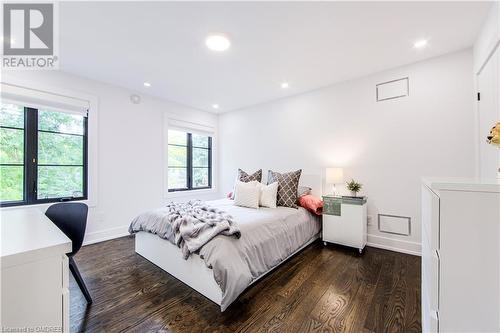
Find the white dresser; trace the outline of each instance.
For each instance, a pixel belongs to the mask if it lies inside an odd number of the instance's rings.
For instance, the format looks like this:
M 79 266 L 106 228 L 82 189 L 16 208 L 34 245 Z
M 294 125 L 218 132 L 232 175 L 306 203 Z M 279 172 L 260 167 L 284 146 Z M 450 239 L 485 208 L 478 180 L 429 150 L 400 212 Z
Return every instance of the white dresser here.
M 422 332 L 500 332 L 500 181 L 482 181 L 471 179 L 424 179 L 422 188 Z
M 71 240 L 63 233 L 45 216 L 43 212 L 35 208 L 13 209 L 3 209 L 0 213 L 1 235 L 1 310 L 0 325 L 5 331 L 40 332 L 69 332 L 69 292 L 68 259 L 65 253 L 71 252 Z

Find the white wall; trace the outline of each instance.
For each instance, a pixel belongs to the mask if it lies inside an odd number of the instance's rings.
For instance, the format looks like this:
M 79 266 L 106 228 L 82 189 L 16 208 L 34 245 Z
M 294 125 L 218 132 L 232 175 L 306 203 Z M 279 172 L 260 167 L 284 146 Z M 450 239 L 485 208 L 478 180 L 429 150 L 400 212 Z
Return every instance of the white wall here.
M 500 121 L 500 21 L 500 2 L 495 2 L 492 6 L 474 45 L 474 77 L 475 91 L 481 93 L 482 98 L 480 102 L 474 103 L 475 110 L 476 164 L 476 175 L 483 178 L 491 178 L 500 175 L 500 171 L 496 171 L 500 168 L 500 150 L 486 143 L 486 138 L 491 128 L 496 122 Z
M 494 2 L 492 5 L 487 18 L 483 24 L 480 33 L 477 38 L 473 48 L 474 54 L 474 73 L 480 72 L 479 71 L 500 41 L 500 2 Z
M 364 184 L 363 194 L 369 196 L 369 214 L 372 218 L 369 228 L 369 243 L 413 253 L 420 253 L 420 177 L 425 176 L 472 176 L 474 172 L 474 156 L 472 54 L 471 49 L 321 89 L 316 91 L 241 110 L 223 114 L 219 118 L 219 166 L 220 188 L 223 193 L 231 190 L 237 168 L 253 171 L 259 168 L 281 171 L 289 171 L 302 168 L 304 174 L 323 174 L 325 166 L 340 166 L 345 168 L 346 179 L 354 178 Z M 375 84 L 407 76 L 410 78 L 410 97 L 380 102 L 375 101 Z M 412 217 L 412 233 L 410 237 L 391 235 L 377 231 L 376 220 L 378 213 Z
M 131 104 L 129 98 L 132 91 L 59 72 L 34 71 L 20 72 L 3 72 L 2 82 L 13 81 L 68 89 L 96 96 L 99 102 L 98 119 L 98 202 L 90 211 L 86 243 L 125 234 L 129 221 L 140 212 L 160 206 L 170 199 L 164 197 L 163 180 L 164 154 L 163 130 L 165 113 L 174 117 L 218 128 L 214 162 L 219 165 L 219 191 L 195 197 L 210 200 L 231 190 L 237 167 L 252 171 L 259 168 L 286 171 L 302 168 L 305 175 L 322 175 L 326 166 L 341 166 L 345 168 L 346 178 L 353 177 L 365 184 L 363 194 L 369 196 L 369 213 L 373 218 L 369 230 L 371 243 L 415 253 L 420 252 L 419 178 L 424 175 L 441 176 L 471 176 L 474 170 L 474 158 L 472 100 L 472 53 L 468 50 L 336 85 L 301 95 L 217 116 L 144 95 L 141 104 Z M 378 213 L 410 216 L 413 222 L 411 238 L 378 233 L 375 222 Z M 410 97 L 375 103 L 375 84 L 404 76 L 410 76 Z
M 36 86 L 60 87 L 96 96 L 98 100 L 98 185 L 96 206 L 90 207 L 86 238 L 87 243 L 126 234 L 129 223 L 139 212 L 159 207 L 170 199 L 165 198 L 163 177 L 164 173 L 164 143 L 163 139 L 165 114 L 176 118 L 207 125 L 217 129 L 217 115 L 195 110 L 166 101 L 143 95 L 141 104 L 131 104 L 130 99 L 131 91 L 99 82 L 55 71 L 25 71 L 23 72 L 3 72 L 2 82 L 24 83 L 27 87 Z M 216 198 L 215 193 L 196 197 L 202 199 Z

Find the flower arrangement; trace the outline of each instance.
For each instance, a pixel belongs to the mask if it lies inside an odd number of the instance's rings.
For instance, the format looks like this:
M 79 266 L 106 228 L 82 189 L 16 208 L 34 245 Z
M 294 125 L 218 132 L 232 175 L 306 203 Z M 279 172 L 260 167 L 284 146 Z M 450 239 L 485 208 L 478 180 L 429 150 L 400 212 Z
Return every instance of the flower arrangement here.
M 489 135 L 487 137 L 487 143 L 498 147 L 500 148 L 500 122 L 498 122 L 490 131 Z

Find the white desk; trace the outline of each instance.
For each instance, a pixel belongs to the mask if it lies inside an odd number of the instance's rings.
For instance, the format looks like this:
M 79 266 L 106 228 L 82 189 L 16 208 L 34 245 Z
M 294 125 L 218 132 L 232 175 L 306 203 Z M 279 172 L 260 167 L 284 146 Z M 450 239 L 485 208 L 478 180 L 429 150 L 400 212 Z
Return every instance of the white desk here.
M 63 233 L 38 208 L 16 208 L 0 210 L 1 240 L 0 250 L 1 264 L 1 308 L 0 327 L 7 328 L 23 328 L 30 329 L 45 328 L 62 331 L 69 332 L 69 317 L 68 260 L 65 253 L 71 252 L 72 247 L 70 239 Z

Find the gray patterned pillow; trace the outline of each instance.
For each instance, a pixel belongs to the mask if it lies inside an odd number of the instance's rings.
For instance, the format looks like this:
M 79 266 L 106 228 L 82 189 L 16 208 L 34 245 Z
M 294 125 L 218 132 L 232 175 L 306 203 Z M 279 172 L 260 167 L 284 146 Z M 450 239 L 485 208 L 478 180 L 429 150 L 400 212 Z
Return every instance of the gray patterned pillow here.
M 256 181 L 261 182 L 262 178 L 262 169 L 260 169 L 252 174 L 250 175 L 244 171 L 240 169 L 238 169 L 238 173 L 237 180 L 246 183 L 252 181 Z
M 269 170 L 268 173 L 268 185 L 274 182 L 278 182 L 277 206 L 282 206 L 286 207 L 297 208 L 297 196 L 298 188 L 301 172 L 302 170 L 280 174 L 280 173 Z
M 298 198 L 299 198 L 305 195 L 311 194 L 312 188 L 304 186 L 299 186 L 298 188 L 298 192 L 297 194 Z
M 252 174 L 250 175 L 246 173 L 246 172 L 240 169 L 238 169 L 238 174 L 236 180 L 236 181 L 240 181 L 246 183 L 253 181 L 257 181 L 260 183 L 262 179 L 262 169 L 260 169 Z M 235 189 L 233 186 L 233 191 L 228 194 L 229 199 L 234 199 Z

